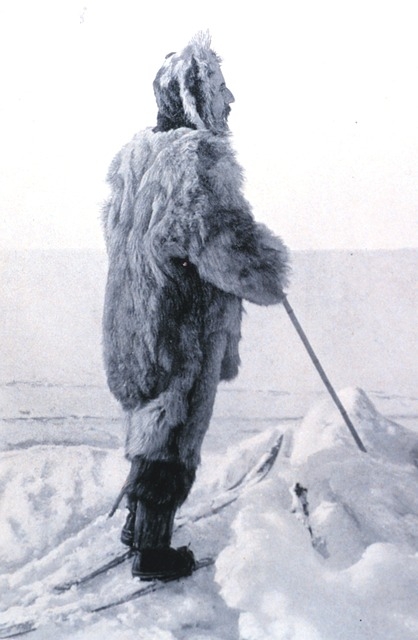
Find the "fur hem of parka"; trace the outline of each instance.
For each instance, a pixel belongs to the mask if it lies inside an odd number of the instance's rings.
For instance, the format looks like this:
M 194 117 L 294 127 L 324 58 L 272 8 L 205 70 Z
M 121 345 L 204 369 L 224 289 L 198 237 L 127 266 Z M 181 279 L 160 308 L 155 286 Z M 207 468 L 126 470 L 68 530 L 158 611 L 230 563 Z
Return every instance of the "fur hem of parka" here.
M 226 136 L 217 136 L 208 131 L 182 128 L 154 133 L 150 128 L 140 133 L 117 155 L 107 175 L 112 191 L 104 210 L 104 223 L 109 262 L 104 311 L 104 357 L 109 387 L 126 412 L 128 424 L 126 453 L 129 459 L 136 455 L 146 455 L 153 459 L 180 458 L 194 467 L 198 462 L 201 442 L 209 421 L 219 380 L 229 380 L 237 376 L 240 359 L 238 351 L 243 299 L 262 305 L 279 303 L 287 283 L 288 255 L 284 244 L 265 227 L 255 222 L 249 205 L 242 193 L 242 173 Z

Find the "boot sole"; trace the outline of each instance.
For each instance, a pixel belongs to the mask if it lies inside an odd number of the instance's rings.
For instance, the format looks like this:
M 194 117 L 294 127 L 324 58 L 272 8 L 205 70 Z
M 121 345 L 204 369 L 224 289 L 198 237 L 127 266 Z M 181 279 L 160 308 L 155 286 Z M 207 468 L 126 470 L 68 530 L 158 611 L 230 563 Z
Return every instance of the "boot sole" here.
M 136 572 L 132 571 L 132 576 L 135 578 L 140 578 L 141 581 L 151 581 L 158 580 L 166 582 L 175 580 L 192 575 L 193 570 L 187 572 L 157 573 L 154 572 L 152 573 Z

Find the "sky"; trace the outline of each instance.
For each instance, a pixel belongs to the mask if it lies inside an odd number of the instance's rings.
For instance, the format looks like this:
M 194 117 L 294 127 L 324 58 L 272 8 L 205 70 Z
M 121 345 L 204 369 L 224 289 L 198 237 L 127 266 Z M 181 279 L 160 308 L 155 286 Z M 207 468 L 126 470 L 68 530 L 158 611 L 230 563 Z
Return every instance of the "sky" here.
M 241 4 L 217 0 L 199 4 L 186 0 L 145 4 L 139 0 L 37 0 L 0 2 L 0 39 L 2 97 L 0 111 L 0 248 L 104 248 L 99 211 L 107 193 L 105 176 L 112 157 L 138 130 L 155 124 L 156 108 L 151 84 L 167 53 L 183 48 L 196 31 L 209 28 L 214 49 L 222 56 L 225 79 L 235 98 L 230 119 L 233 145 L 246 174 L 246 193 L 257 219 L 268 224 L 293 249 L 392 249 L 418 246 L 418 126 L 418 46 L 415 1 L 346 1 L 263 0 Z

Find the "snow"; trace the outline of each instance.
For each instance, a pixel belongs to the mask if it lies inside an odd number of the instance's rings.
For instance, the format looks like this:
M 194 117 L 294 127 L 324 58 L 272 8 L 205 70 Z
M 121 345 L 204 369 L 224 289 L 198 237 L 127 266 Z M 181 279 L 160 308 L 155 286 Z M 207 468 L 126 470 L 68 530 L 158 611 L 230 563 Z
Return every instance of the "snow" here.
M 87 446 L 67 447 L 40 445 L 23 451 L 17 450 L 3 453 L 0 474 L 0 485 L 2 496 L 0 507 L 0 519 L 2 523 L 2 545 L 0 551 L 0 565 L 9 570 L 41 556 L 101 514 L 108 507 L 108 499 L 117 484 L 122 485 L 129 469 L 119 455 Z
M 254 488 L 233 523 L 234 540 L 220 555 L 217 562 L 216 579 L 221 586 L 221 594 L 229 605 L 240 610 L 240 637 L 250 640 L 262 639 L 325 640 L 363 638 L 414 639 L 418 632 L 418 554 L 417 435 L 380 416 L 363 390 L 349 388 L 338 394 L 356 425 L 368 451 L 365 455 L 358 450 L 345 424 L 336 414 L 330 400 L 324 400 L 312 408 L 293 437 L 289 436 L 287 461 L 282 459 L 277 476 Z M 305 515 L 295 496 L 289 497 L 297 482 L 307 490 L 309 515 Z
M 34 639 L 215 640 L 411 640 L 418 637 L 418 438 L 416 376 L 417 352 L 412 340 L 417 296 L 408 290 L 417 252 L 393 253 L 383 255 L 317 254 L 296 256 L 294 290 L 290 299 L 368 452 L 360 452 L 332 400 L 317 382 L 315 371 L 293 335 L 282 309 L 249 308 L 244 324 L 243 371 L 236 383 L 221 386 L 193 492 L 176 520 L 175 545 L 189 544 L 199 558 L 213 556 L 215 564 L 146 596 L 105 611 L 93 612 L 100 604 L 142 586 L 130 576 L 130 561 L 87 584 L 58 593 L 54 588 L 125 550 L 117 538 L 125 515 L 123 507 L 110 520 L 107 515 L 129 469 L 123 455 L 124 436 L 117 407 L 106 389 L 100 362 L 100 315 L 103 261 L 97 256 L 17 257 L 3 261 L 3 281 L 12 285 L 3 299 L 0 332 L 10 349 L 0 364 L 0 626 L 35 621 L 39 627 L 28 636 Z M 283 442 L 277 461 L 267 476 L 257 484 L 251 471 L 282 434 Z M 232 504 L 218 510 L 228 496 L 238 495 L 243 477 L 251 480 Z M 66 275 L 66 290 L 56 298 L 63 271 Z M 395 288 L 398 293 L 395 313 L 393 307 Z M 75 308 L 87 310 L 73 318 Z M 360 292 L 353 307 L 354 289 Z M 332 277 L 338 269 L 340 282 Z

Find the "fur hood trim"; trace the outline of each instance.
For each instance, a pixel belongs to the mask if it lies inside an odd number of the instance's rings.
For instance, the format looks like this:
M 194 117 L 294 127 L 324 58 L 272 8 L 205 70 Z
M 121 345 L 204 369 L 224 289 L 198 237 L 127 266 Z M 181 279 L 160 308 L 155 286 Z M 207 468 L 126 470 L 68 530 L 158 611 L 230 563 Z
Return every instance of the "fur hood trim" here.
M 211 47 L 211 39 L 208 32 L 198 32 L 190 42 L 181 52 L 169 54 L 154 81 L 154 91 L 159 111 L 159 116 L 173 122 L 183 119 L 183 124 L 198 129 L 210 129 L 215 133 L 219 133 L 210 108 L 213 95 L 210 80 L 211 76 L 222 61 Z

